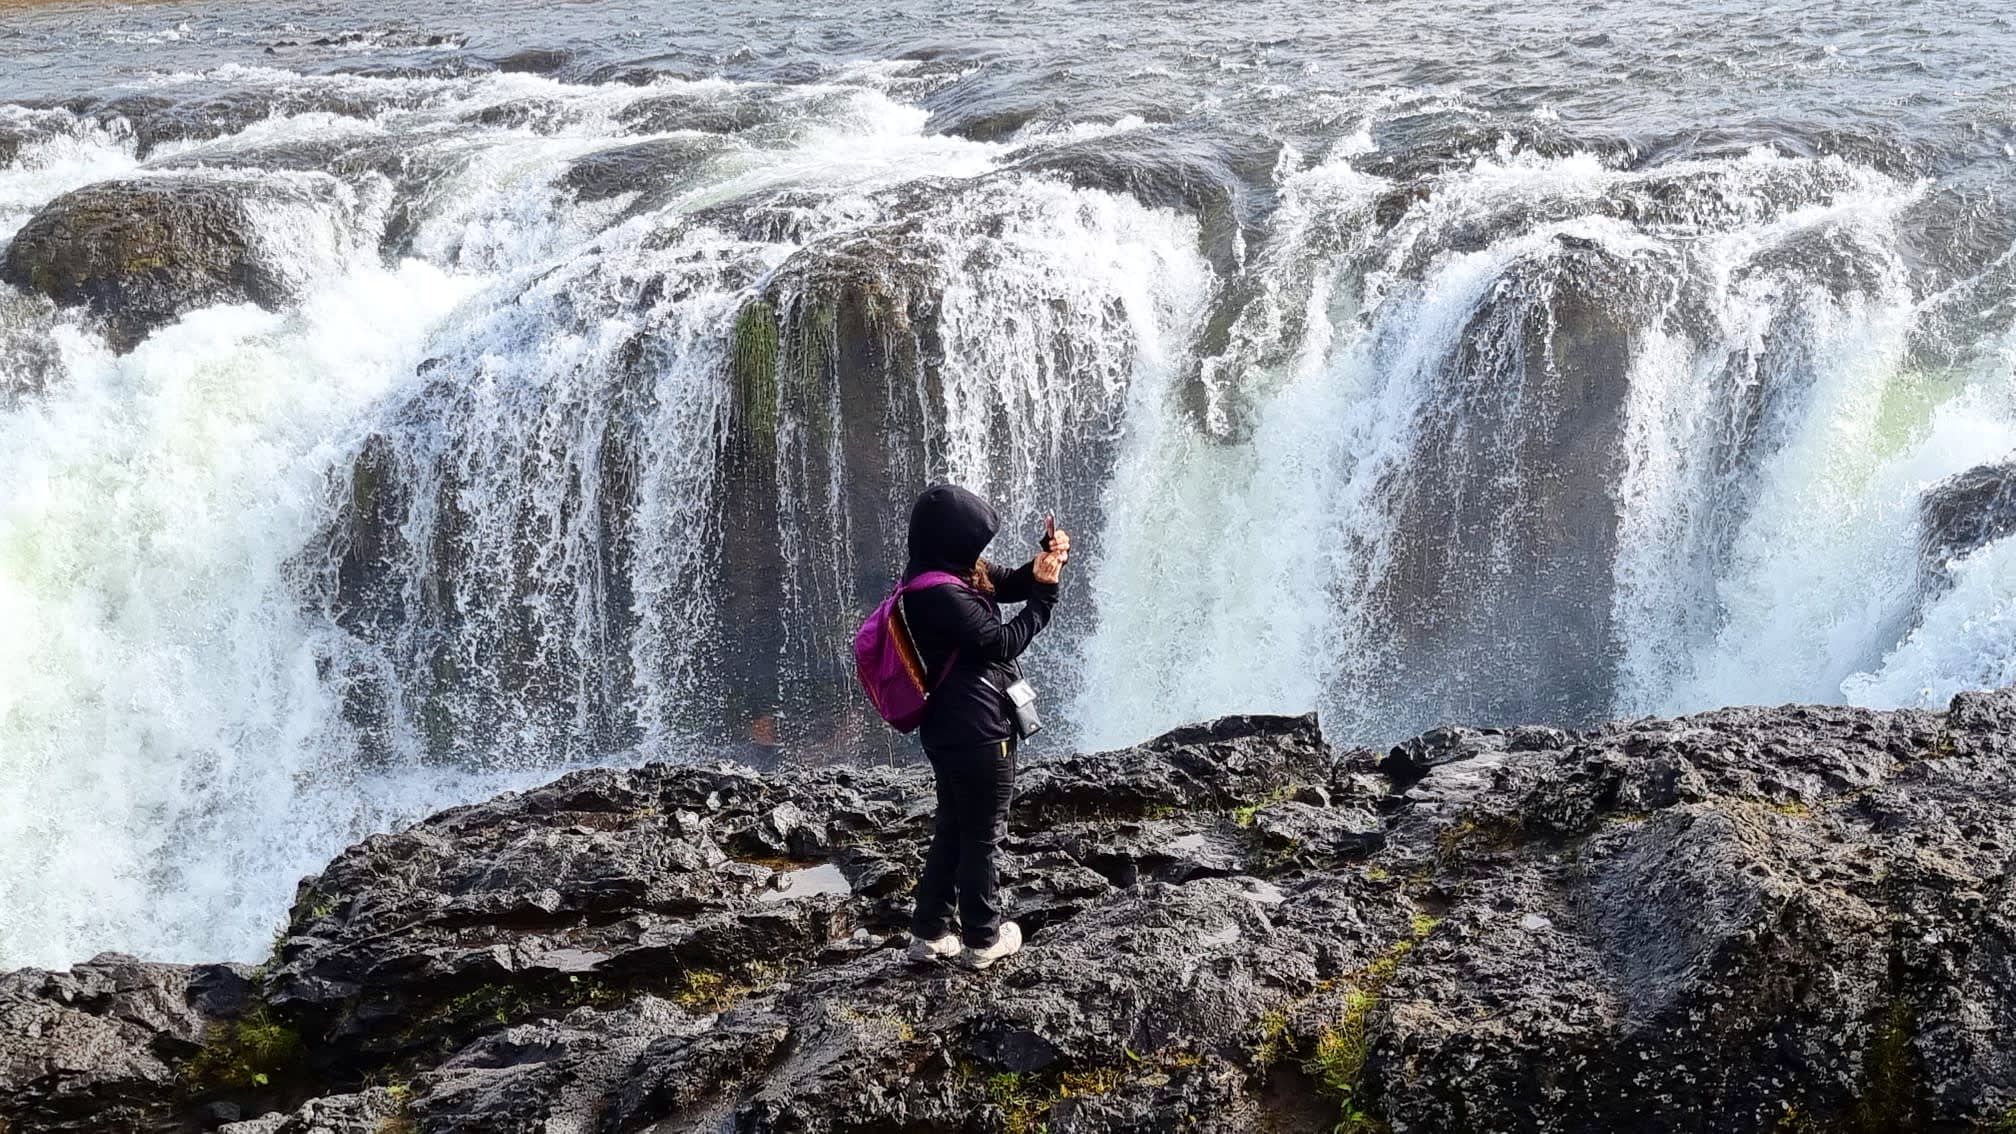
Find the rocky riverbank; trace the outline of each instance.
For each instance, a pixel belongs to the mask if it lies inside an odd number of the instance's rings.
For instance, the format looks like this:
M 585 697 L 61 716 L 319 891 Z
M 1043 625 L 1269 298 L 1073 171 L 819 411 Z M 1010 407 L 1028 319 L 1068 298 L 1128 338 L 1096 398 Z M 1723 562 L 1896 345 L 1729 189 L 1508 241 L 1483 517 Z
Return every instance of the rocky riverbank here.
M 929 825 L 929 776 L 923 768 L 826 768 L 761 776 L 726 764 L 585 771 L 364 841 L 307 881 L 265 964 L 182 967 L 103 955 L 64 974 L 25 970 L 0 978 L 0 1130 L 26 1131 L 219 1130 L 240 1134 L 426 1131 L 1800 1131 L 2005 1130 L 2016 1124 L 2016 835 L 2016 692 L 1961 695 L 1946 714 L 1807 707 L 1737 709 L 1594 729 L 1437 730 L 1382 754 L 1331 751 L 1308 718 L 1227 717 L 1121 751 L 1033 762 L 1023 773 L 1004 882 L 1031 946 L 985 975 L 907 964 L 900 929 Z

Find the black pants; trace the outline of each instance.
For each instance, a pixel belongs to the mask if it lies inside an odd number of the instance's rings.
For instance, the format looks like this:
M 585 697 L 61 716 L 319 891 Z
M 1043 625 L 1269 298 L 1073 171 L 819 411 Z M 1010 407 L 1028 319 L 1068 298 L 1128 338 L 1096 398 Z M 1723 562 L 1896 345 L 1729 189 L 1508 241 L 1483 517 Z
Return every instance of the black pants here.
M 956 885 L 959 922 L 966 945 L 985 949 L 996 941 L 1002 918 L 997 892 L 996 853 L 1006 833 L 1015 772 L 1015 742 L 1002 741 L 971 748 L 925 750 L 934 770 L 937 804 L 934 834 L 918 886 L 911 933 L 918 938 L 934 939 L 951 930 Z

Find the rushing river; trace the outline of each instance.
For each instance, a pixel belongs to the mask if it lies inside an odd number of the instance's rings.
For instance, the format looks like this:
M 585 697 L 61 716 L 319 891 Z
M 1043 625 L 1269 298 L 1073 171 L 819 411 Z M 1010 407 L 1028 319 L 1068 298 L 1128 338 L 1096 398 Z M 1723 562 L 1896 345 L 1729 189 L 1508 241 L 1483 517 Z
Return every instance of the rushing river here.
M 0 965 L 63 964 L 109 947 L 170 959 L 258 956 L 300 878 L 349 841 L 429 811 L 600 760 L 900 755 L 847 698 L 845 636 L 896 565 L 902 501 L 928 478 L 959 479 L 1002 503 L 1012 557 L 1054 510 L 1085 552 L 1032 670 L 1051 699 L 1056 744 L 1110 745 L 1225 711 L 1318 711 L 1337 742 L 1377 742 L 1442 721 L 1563 723 L 1786 699 L 1914 706 L 2016 678 L 2016 539 L 1927 563 L 1920 502 L 1932 485 L 2015 452 L 2016 27 L 1991 5 L 1528 4 L 1400 0 L 1353 4 L 1059 4 L 401 5 L 373 16 L 307 3 L 0 8 L 0 245 L 69 191 L 122 179 L 232 193 L 243 232 L 287 299 L 198 306 L 128 345 L 85 312 L 0 284 Z

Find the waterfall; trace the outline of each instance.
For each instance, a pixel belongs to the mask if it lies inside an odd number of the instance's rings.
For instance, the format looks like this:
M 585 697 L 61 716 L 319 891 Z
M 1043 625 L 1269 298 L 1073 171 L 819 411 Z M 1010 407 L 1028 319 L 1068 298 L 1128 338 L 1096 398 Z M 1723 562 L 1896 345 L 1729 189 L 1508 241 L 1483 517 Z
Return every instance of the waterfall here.
M 1919 595 L 1916 501 L 1931 484 L 2016 449 L 2006 402 L 2006 355 L 1946 366 L 1918 340 L 1928 321 L 1901 262 L 1900 218 L 1925 189 L 1843 161 L 1769 154 L 1623 170 L 1588 155 L 1492 157 L 1410 190 L 1422 200 L 1382 232 L 1374 213 L 1396 186 L 1352 171 L 1356 137 L 1282 187 L 1296 210 L 1319 198 L 1328 223 L 1280 223 L 1257 271 L 1289 266 L 1308 291 L 1298 341 L 1276 345 L 1278 365 L 1242 371 L 1260 405 L 1251 439 L 1235 448 L 1207 444 L 1166 405 L 1141 407 L 1136 449 L 1114 480 L 1112 555 L 1097 581 L 1102 622 L 1087 652 L 1094 681 L 1077 710 L 1100 743 L 1116 743 L 1231 706 L 1288 710 L 1318 705 L 1333 736 L 1375 742 L 1444 721 L 1584 723 L 1616 715 L 1795 700 L 1928 704 L 2001 673 L 2003 604 L 1991 599 L 1991 547 L 1886 663 Z
M 761 759 L 779 738 L 804 751 L 859 750 L 867 721 L 846 699 L 845 636 L 900 560 L 901 507 L 924 479 L 961 479 L 996 498 L 1018 544 L 1051 512 L 1098 527 L 1099 491 L 1135 385 L 1163 388 L 1207 281 L 1190 218 L 1042 175 L 1000 169 L 1003 147 L 923 134 L 924 115 L 871 85 L 797 88 L 708 82 L 614 89 L 507 76 L 465 81 L 340 79 L 347 94 L 385 108 L 361 124 L 310 110 L 136 161 L 132 131 L 74 124 L 0 177 L 11 226 L 65 189 L 115 173 L 232 182 L 285 161 L 330 164 L 365 191 L 395 186 L 396 208 L 321 218 L 360 227 L 344 264 L 298 215 L 250 211 L 308 297 L 284 312 L 237 305 L 197 310 L 115 357 L 81 316 L 7 292 L 8 333 L 61 344 L 7 420 L 0 609 L 27 630 L 0 647 L 7 682 L 0 773 L 11 801 L 0 868 L 0 963 L 53 963 L 113 945 L 166 957 L 255 956 L 297 879 L 344 842 L 446 805 L 591 760 L 724 755 Z M 699 107 L 754 125 L 722 138 L 658 124 Z M 301 81 L 232 67 L 218 83 Z M 535 126 L 494 112 L 535 102 L 547 117 Z M 89 134 L 107 151 L 83 161 L 63 150 Z M 1051 646 L 1068 674 L 1072 643 Z
M 242 194 L 246 246 L 289 298 L 192 308 L 118 355 L 86 312 L 0 285 L 0 832 L 0 964 L 63 964 L 107 947 L 174 959 L 258 956 L 297 879 L 346 842 L 450 804 L 599 760 L 902 758 L 851 688 L 844 643 L 899 567 L 906 502 L 928 480 L 960 480 L 1001 505 L 1000 560 L 1020 560 L 1052 512 L 1080 549 L 1058 617 L 1028 664 L 1058 723 L 1046 744 L 1114 745 L 1220 712 L 1317 710 L 1337 742 L 1381 742 L 1439 722 L 1585 724 L 1612 715 L 1793 699 L 1922 705 L 2008 676 L 2016 651 L 2008 542 L 1967 549 L 1927 581 L 1918 508 L 1932 485 L 2016 450 L 2005 258 L 1954 277 L 1921 254 L 1935 188 L 1844 157 L 1755 151 L 1657 162 L 1627 149 L 1489 147 L 1453 156 L 1382 151 L 1447 100 L 1382 93 L 1328 140 L 1249 140 L 1127 118 L 1097 126 L 1032 122 L 988 142 L 934 133 L 922 104 L 950 72 L 908 62 L 858 66 L 807 84 L 708 79 L 596 85 L 528 75 L 314 76 L 243 65 L 146 81 L 169 107 L 252 91 L 260 113 L 175 133 L 139 111 L 5 108 L 0 124 L 27 140 L 0 162 L 0 241 L 70 189 L 124 177 Z

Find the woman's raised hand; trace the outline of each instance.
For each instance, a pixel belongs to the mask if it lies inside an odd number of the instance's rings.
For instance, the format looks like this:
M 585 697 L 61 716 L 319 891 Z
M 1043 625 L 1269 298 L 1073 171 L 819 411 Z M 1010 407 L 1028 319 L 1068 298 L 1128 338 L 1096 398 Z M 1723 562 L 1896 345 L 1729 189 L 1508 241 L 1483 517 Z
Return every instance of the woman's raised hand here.
M 1070 537 L 1066 531 L 1058 529 L 1050 536 L 1048 549 L 1037 554 L 1032 566 L 1034 576 L 1037 581 L 1047 584 L 1058 584 L 1063 566 L 1069 561 Z

